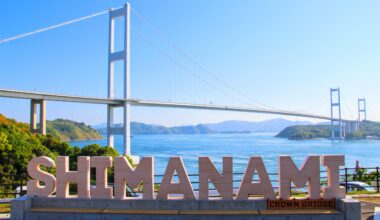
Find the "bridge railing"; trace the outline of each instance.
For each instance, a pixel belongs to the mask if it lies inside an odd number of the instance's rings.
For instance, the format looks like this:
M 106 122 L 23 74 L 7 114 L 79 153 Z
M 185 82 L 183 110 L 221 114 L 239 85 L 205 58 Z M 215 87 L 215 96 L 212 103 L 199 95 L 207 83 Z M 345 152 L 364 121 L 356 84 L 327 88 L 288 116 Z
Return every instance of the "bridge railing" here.
M 361 191 L 364 187 L 364 190 L 370 191 L 374 191 L 378 193 L 380 192 L 380 168 L 378 167 L 363 167 L 361 168 L 347 168 L 341 169 L 341 175 L 340 173 L 341 180 L 341 184 L 346 187 L 346 192 L 352 192 Z M 354 182 L 361 182 L 366 184 L 367 185 L 358 186 L 359 185 Z
M 348 193 L 354 193 L 366 190 L 366 193 L 380 193 L 380 167 L 363 167 L 361 168 L 346 168 L 340 169 L 340 182 L 341 186 L 345 186 Z M 26 185 L 29 178 L 25 173 L 21 175 L 13 175 L 12 178 L 6 178 L 6 176 L 1 176 L 1 180 L 8 179 L 9 181 L 6 182 L 0 181 L 0 203 L 3 201 L 25 195 L 27 191 Z M 238 189 L 244 173 L 240 172 L 233 173 L 233 187 L 235 193 Z M 198 174 L 189 174 L 190 181 L 195 192 L 199 190 L 199 181 Z M 268 173 L 273 186 L 276 192 L 278 192 L 278 173 Z M 327 185 L 327 170 L 321 170 L 321 184 L 325 186 Z M 164 175 L 161 174 L 154 175 L 156 188 L 158 189 Z M 307 186 L 301 189 L 297 189 L 292 185 L 292 193 L 295 194 L 307 192 Z M 210 183 L 209 190 L 216 190 L 213 184 Z M 256 174 L 253 181 L 258 181 L 258 177 Z M 175 182 L 178 177 L 175 175 L 173 178 Z M 111 177 L 110 179 L 110 185 L 113 185 Z M 138 192 L 140 190 L 137 189 L 132 191 Z M 94 185 L 94 180 L 92 180 L 92 185 Z
M 380 192 L 380 167 L 364 167 L 359 169 L 355 168 L 344 168 L 340 169 L 340 184 L 346 188 L 346 193 L 354 193 L 363 191 L 367 191 L 366 193 Z M 243 177 L 244 173 L 238 172 L 233 174 L 233 187 L 234 191 L 238 190 L 241 181 Z M 199 190 L 199 181 L 198 174 L 188 174 L 189 178 L 194 190 L 197 191 Z M 278 173 L 268 173 L 269 177 L 274 188 L 277 193 L 278 191 Z M 321 170 L 321 178 L 320 176 L 322 186 L 327 186 L 327 170 Z M 293 183 L 291 188 L 292 194 L 307 192 L 307 185 L 303 188 L 300 189 L 293 186 Z M 163 177 L 162 173 L 155 176 L 155 181 L 158 188 Z M 216 190 L 214 186 L 210 182 L 209 190 Z M 253 181 L 259 181 L 258 176 L 259 175 L 255 175 Z M 176 180 L 177 176 L 175 175 L 173 179 Z M 354 182 L 361 182 L 365 184 L 363 184 Z
M 16 198 L 22 196 L 26 194 L 26 189 L 27 179 L 28 181 L 27 175 L 11 175 L 13 176 L 2 175 L 0 180 L 0 199 L 9 198 Z

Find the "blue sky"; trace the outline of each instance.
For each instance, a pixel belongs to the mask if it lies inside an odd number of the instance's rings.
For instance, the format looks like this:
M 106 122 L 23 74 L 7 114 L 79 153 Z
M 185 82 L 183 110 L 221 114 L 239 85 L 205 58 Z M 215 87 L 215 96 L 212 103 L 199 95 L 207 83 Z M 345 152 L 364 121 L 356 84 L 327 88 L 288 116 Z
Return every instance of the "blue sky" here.
M 344 117 L 353 119 L 357 118 L 357 97 L 367 97 L 368 119 L 380 120 L 380 116 L 377 112 L 380 107 L 380 42 L 379 15 L 380 1 L 261 1 L 241 0 L 237 1 L 195 0 L 173 1 L 131 0 L 131 7 L 148 20 L 173 43 L 213 74 L 253 100 L 248 100 L 228 89 L 191 63 L 145 25 L 136 15 L 132 14 L 131 59 L 131 96 L 134 98 L 220 104 L 261 106 L 261 103 L 274 108 L 329 115 L 329 87 L 341 87 Z M 108 15 L 103 15 L 92 19 L 11 42 L 0 44 L 0 88 L 89 96 L 106 97 L 107 91 Z M 59 1 L 18 1 L 2 0 L 0 4 L 0 40 L 5 38 L 104 10 L 110 7 L 121 7 L 126 1 L 77 1 L 73 0 Z M 168 125 L 193 124 L 203 122 L 214 122 L 226 120 L 264 120 L 275 116 L 191 110 L 133 107 L 131 120 Z M 48 102 L 47 119 L 67 118 L 94 124 L 106 122 L 106 106 Z M 0 98 L 0 112 L 22 121 L 29 121 L 29 102 L 25 100 L 16 100 Z M 149 44 L 137 32 L 142 32 L 145 37 L 187 69 L 228 93 L 246 99 L 243 103 L 223 94 L 189 74 Z M 116 66 L 116 80 L 122 79 L 120 66 Z M 121 30 L 116 30 L 117 47 L 122 35 Z M 122 85 L 116 85 L 116 94 L 120 96 L 122 92 Z M 304 120 L 299 117 L 292 120 Z

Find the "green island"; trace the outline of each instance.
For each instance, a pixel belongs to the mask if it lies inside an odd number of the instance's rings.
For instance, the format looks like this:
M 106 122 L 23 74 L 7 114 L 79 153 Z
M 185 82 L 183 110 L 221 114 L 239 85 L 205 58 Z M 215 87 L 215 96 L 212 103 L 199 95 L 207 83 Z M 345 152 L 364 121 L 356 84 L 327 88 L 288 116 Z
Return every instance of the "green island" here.
M 29 124 L 15 121 L 15 120 L 6 118 L 6 117 L 0 114 L 0 180 L 1 184 L 0 189 L 1 197 L 5 197 L 10 196 L 3 193 L 10 193 L 15 191 L 14 186 L 6 184 L 12 184 L 21 179 L 25 181 L 27 172 L 27 164 L 32 158 L 40 156 L 47 156 L 54 159 L 58 156 L 70 156 L 70 169 L 76 170 L 76 161 L 78 156 L 119 156 L 118 152 L 114 149 L 109 147 L 103 147 L 97 144 L 88 145 L 82 148 L 73 146 L 59 139 L 63 136 L 58 137 L 53 134 L 44 135 L 31 133 L 29 130 Z M 54 168 L 48 171 L 55 173 Z M 113 175 L 111 171 L 109 175 Z M 131 163 L 133 162 L 128 158 Z
M 52 135 L 62 140 L 68 141 L 73 140 L 88 140 L 92 139 L 96 140 L 104 138 L 99 134 L 99 132 L 98 131 L 83 123 L 65 119 L 56 119 L 52 121 L 47 121 L 47 125 L 46 127 L 47 133 Z
M 281 138 L 286 138 L 290 140 L 300 140 L 319 139 L 323 138 L 327 139 L 331 137 L 331 130 L 330 132 L 331 126 L 329 125 L 298 125 L 292 126 L 287 127 L 275 136 Z M 347 133 L 345 137 L 346 140 L 355 140 L 376 139 L 380 139 L 380 123 L 366 120 L 362 122 L 359 131 Z

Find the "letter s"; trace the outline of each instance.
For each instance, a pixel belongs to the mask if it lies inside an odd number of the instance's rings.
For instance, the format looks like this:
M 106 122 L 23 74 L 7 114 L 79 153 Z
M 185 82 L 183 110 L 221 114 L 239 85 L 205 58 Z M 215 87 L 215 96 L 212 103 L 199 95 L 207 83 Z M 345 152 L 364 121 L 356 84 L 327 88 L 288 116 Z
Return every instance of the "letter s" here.
M 27 196 L 47 197 L 53 193 L 55 193 L 54 192 L 56 188 L 56 180 L 55 176 L 51 174 L 40 169 L 41 164 L 42 165 L 46 167 L 55 167 L 55 163 L 51 158 L 43 156 L 39 157 L 37 157 L 32 159 L 29 163 L 27 168 L 29 176 L 34 179 L 27 182 Z M 40 181 L 44 182 L 45 185 L 43 186 L 40 185 Z

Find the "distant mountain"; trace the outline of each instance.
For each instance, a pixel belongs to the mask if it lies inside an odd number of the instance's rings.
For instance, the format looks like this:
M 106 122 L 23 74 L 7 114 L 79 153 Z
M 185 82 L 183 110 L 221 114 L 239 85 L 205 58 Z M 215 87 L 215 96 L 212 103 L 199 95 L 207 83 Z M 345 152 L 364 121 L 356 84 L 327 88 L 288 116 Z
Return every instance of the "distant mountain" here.
M 159 134 L 203 134 L 216 133 L 216 132 L 201 124 L 199 124 L 195 126 L 190 125 L 188 126 L 183 126 L 167 127 L 158 125 L 154 125 L 137 122 L 131 122 L 131 134 L 134 135 L 138 135 Z M 102 134 L 106 134 L 107 130 L 106 131 L 106 127 L 96 129 Z M 118 127 L 122 126 L 121 124 L 117 124 L 114 126 Z
M 220 133 L 243 132 L 279 132 L 289 126 L 300 125 L 310 125 L 314 123 L 306 121 L 292 121 L 280 118 L 273 119 L 264 121 L 255 122 L 245 121 L 240 121 L 234 120 L 217 123 L 203 124 L 212 130 L 216 131 Z
M 92 128 L 97 129 L 105 128 L 107 125 L 107 123 L 101 123 L 99 124 L 91 125 Z
M 55 136 L 61 140 L 66 140 L 64 141 L 73 140 L 98 139 L 102 139 L 102 137 L 97 130 L 94 129 L 88 125 L 87 125 L 83 123 L 69 120 L 65 119 L 56 119 L 52 121 L 47 121 L 47 133 Z
M 131 122 L 131 135 L 156 134 L 198 134 L 221 133 L 240 133 L 263 132 L 279 132 L 289 126 L 300 125 L 311 125 L 311 122 L 303 121 L 292 121 L 284 119 L 278 118 L 270 120 L 257 122 L 241 121 L 226 121 L 218 123 L 202 124 L 194 125 L 169 127 L 158 125 L 148 124 L 137 122 Z M 97 129 L 101 134 L 106 134 L 106 124 L 105 123 L 92 126 Z M 116 124 L 115 127 L 120 127 L 122 124 Z

